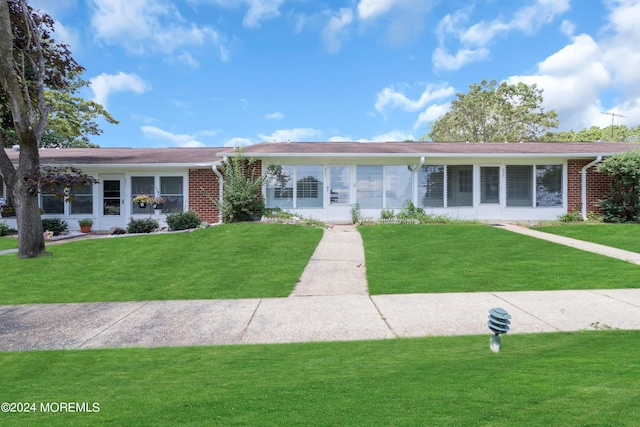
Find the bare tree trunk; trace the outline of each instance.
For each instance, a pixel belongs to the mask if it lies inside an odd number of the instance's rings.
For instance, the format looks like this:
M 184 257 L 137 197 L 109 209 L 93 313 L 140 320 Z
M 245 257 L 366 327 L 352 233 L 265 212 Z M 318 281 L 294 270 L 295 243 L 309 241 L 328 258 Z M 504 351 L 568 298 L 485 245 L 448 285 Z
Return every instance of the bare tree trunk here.
M 20 153 L 20 165 L 16 171 L 16 178 L 15 183 L 12 189 L 12 194 L 15 207 L 19 241 L 18 252 L 19 258 L 32 258 L 51 254 L 45 251 L 45 245 L 40 210 L 38 203 L 38 192 L 32 181 L 34 177 L 39 173 L 39 153 L 37 147 L 35 149 L 32 144 L 28 144 Z M 31 137 L 35 138 L 35 134 Z

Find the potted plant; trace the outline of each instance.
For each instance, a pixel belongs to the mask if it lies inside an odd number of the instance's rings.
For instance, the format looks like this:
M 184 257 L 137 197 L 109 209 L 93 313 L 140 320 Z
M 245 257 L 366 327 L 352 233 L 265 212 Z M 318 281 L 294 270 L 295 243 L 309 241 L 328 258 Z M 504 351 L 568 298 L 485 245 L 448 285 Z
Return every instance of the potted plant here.
M 154 198 L 148 195 L 136 195 L 138 196 L 134 197 L 133 202 L 138 204 L 140 208 L 145 208 L 147 204 L 153 203 L 154 199 Z
M 165 202 L 165 199 L 159 196 L 157 196 L 153 198 L 153 208 L 157 210 L 161 210 L 162 209 Z
M 81 232 L 85 233 L 89 233 L 91 231 L 92 223 L 93 225 L 93 220 L 89 218 L 84 218 L 86 219 L 81 219 L 78 221 L 80 228 Z
M 14 206 L 6 205 L 8 204 L 4 204 L 0 206 L 0 212 L 2 217 L 12 217 L 16 215 L 15 208 Z

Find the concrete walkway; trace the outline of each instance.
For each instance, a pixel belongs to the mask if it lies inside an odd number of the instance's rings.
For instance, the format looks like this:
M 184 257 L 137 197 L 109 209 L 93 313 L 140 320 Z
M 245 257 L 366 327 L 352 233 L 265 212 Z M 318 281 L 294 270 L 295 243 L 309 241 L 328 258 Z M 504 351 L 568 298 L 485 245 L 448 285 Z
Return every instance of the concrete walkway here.
M 640 329 L 640 289 L 568 291 L 492 292 L 437 294 L 367 295 L 362 241 L 355 227 L 338 226 L 326 231 L 291 297 L 230 300 L 150 301 L 115 303 L 64 304 L 36 304 L 0 306 L 0 351 L 120 347 L 143 347 L 357 340 L 446 335 L 489 334 L 486 323 L 489 308 L 502 307 L 512 315 L 511 333 L 571 331 L 614 328 L 625 329 Z M 502 225 L 508 230 L 527 233 L 525 227 Z M 558 237 L 541 232 L 534 237 L 554 239 Z M 592 244 L 580 242 L 580 249 L 585 249 Z
M 355 226 L 337 225 L 325 230 L 322 238 L 303 273 L 291 296 L 318 296 L 341 295 L 368 295 L 365 265 L 365 255 L 361 237 Z
M 578 249 L 603 255 L 634 263 L 640 265 L 640 253 L 633 252 L 615 248 L 603 245 L 557 235 L 546 233 L 515 224 L 507 223 L 500 223 L 496 225 L 510 231 L 568 246 Z

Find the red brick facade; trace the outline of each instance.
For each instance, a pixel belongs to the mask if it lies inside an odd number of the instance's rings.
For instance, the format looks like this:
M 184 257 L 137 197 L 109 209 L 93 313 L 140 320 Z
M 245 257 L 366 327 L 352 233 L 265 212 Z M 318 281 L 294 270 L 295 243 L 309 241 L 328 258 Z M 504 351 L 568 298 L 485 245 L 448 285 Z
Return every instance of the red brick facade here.
M 211 199 L 219 200 L 220 194 L 220 188 L 218 176 L 210 169 L 189 169 L 189 186 L 188 190 L 189 198 L 189 209 L 197 213 L 202 220 L 211 223 L 218 223 L 220 220 L 219 211 Z M 262 161 L 257 161 L 254 163 L 253 176 L 258 177 L 262 175 Z
M 189 169 L 189 186 L 188 190 L 189 200 L 189 209 L 197 213 L 202 220 L 211 223 L 215 223 L 219 222 L 219 212 L 217 208 L 211 200 L 211 198 L 219 201 L 220 192 L 219 179 L 210 168 L 208 169 Z
M 609 193 L 611 178 L 604 174 L 597 172 L 595 166 L 593 166 L 587 170 L 587 207 L 586 211 L 601 214 L 602 210 L 598 205 L 598 201 L 604 199 Z M 582 187 L 581 189 L 582 176 L 581 172 L 583 167 L 590 163 L 593 160 L 588 160 L 568 159 L 568 212 L 582 212 Z

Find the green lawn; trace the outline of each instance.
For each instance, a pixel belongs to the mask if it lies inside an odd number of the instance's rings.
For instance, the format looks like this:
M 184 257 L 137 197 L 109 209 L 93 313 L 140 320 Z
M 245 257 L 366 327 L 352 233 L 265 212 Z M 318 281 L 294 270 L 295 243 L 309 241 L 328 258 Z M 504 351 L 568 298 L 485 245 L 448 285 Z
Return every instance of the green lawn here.
M 143 300 L 197 299 L 268 297 L 284 297 L 290 294 L 316 247 L 323 233 L 321 229 L 296 225 L 242 223 L 217 226 L 188 233 L 161 234 L 104 239 L 95 239 L 48 246 L 54 256 L 23 260 L 12 254 L 0 256 L 0 304 L 55 302 L 132 301 Z
M 640 253 L 640 224 L 566 224 L 568 225 L 556 226 L 532 227 L 532 229 L 586 241 L 592 242 Z
M 579 289 L 626 288 L 637 288 L 640 267 L 629 263 L 484 225 L 394 225 L 359 226 L 365 247 L 367 275 L 370 294 L 450 292 L 550 290 Z
M 0 413 L 2 425 L 40 425 L 55 426 L 94 425 L 347 426 L 506 426 L 529 425 L 552 426 L 633 426 L 640 420 L 640 407 L 637 403 L 640 376 L 640 343 L 640 331 L 609 331 L 504 336 L 501 353 L 490 353 L 489 336 L 441 337 L 355 342 L 140 349 L 51 351 L 0 353 L 0 395 L 5 402 L 37 402 L 38 413 Z M 39 402 L 98 402 L 98 413 L 39 413 Z
M 17 248 L 18 246 L 18 239 L 14 237 L 9 237 L 3 236 L 1 237 L 0 238 L 0 250 L 11 249 Z

